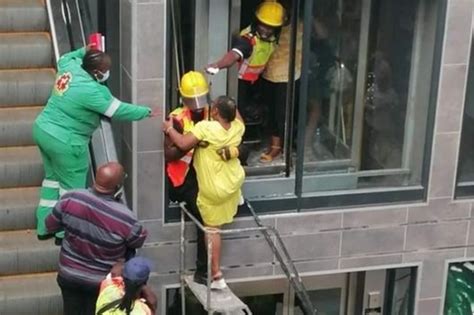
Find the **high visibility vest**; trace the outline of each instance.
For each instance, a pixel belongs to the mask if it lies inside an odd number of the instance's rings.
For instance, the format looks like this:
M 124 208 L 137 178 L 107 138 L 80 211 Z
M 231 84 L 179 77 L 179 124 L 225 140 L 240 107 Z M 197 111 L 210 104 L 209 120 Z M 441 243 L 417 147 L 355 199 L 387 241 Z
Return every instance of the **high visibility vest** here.
M 106 279 L 102 281 L 98 298 L 96 304 L 96 312 L 101 311 L 106 305 L 123 297 L 125 292 L 125 286 L 124 281 L 122 277 L 112 277 L 110 273 L 106 278 Z M 135 300 L 133 308 L 130 314 L 133 315 L 151 315 L 152 313 L 150 309 L 143 299 Z M 102 315 L 124 315 L 127 313 L 114 307 L 102 312 Z
M 178 187 L 182 185 L 189 170 L 189 168 L 193 155 L 194 151 L 193 149 L 189 151 L 182 157 L 179 160 L 168 162 L 166 166 L 167 174 L 171 182 L 174 187 Z M 192 129 L 194 125 L 191 115 L 191 110 L 186 107 L 179 107 L 170 113 L 170 118 L 173 119 L 173 123 L 177 123 L 184 134 L 188 133 Z
M 260 74 L 264 71 L 265 67 L 276 47 L 276 43 L 272 41 L 273 42 L 264 41 L 258 38 L 255 34 L 251 33 L 251 29 L 250 26 L 245 29 L 241 31 L 240 35 L 245 38 L 249 40 L 253 48 L 252 53 L 249 58 L 242 60 L 239 65 L 239 79 L 240 79 L 254 83 L 259 78 Z

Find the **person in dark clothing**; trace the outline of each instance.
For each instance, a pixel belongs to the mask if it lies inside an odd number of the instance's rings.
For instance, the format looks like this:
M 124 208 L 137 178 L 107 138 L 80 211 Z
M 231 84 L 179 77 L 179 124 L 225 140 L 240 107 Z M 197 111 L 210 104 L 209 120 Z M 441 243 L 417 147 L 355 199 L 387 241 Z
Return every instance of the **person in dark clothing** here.
M 53 233 L 64 228 L 65 234 L 60 253 L 57 281 L 61 290 L 65 315 L 94 315 L 100 284 L 117 260 L 124 259 L 128 250 L 139 248 L 143 245 L 147 236 L 147 231 L 137 219 L 134 213 L 119 201 L 122 186 L 125 174 L 122 166 L 116 162 L 110 162 L 98 168 L 95 183 L 91 190 L 81 189 L 73 190 L 65 194 L 53 209 L 52 213 L 45 219 L 47 233 Z

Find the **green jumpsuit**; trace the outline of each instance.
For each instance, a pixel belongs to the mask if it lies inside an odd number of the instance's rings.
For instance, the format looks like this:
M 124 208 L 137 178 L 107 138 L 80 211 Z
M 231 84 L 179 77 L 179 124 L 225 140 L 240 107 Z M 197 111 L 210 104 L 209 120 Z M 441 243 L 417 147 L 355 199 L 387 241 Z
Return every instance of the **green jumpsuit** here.
M 36 120 L 33 127 L 33 137 L 40 150 L 43 162 L 45 175 L 40 194 L 40 199 L 36 214 L 37 220 L 37 233 L 39 238 L 46 237 L 45 218 L 49 214 L 61 195 L 71 189 L 86 187 L 86 181 L 89 165 L 89 153 L 88 146 L 93 133 L 99 125 L 101 116 L 124 120 L 140 120 L 149 116 L 151 112 L 150 108 L 126 103 L 114 98 L 107 87 L 99 83 L 88 73 L 82 67 L 82 59 L 86 53 L 85 48 L 80 49 L 63 55 L 58 62 L 58 72 L 52 92 L 47 104 Z

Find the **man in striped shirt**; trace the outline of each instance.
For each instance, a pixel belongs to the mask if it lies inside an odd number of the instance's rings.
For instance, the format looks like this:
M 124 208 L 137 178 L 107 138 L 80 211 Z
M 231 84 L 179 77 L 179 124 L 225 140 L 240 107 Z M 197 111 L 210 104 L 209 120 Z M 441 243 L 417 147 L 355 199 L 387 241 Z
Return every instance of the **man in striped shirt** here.
M 141 247 L 146 239 L 147 232 L 130 209 L 116 200 L 121 189 L 125 174 L 122 166 L 116 162 L 110 162 L 98 168 L 95 185 L 89 190 L 80 189 L 67 192 L 56 205 L 46 220 L 46 229 L 51 233 L 64 229 L 65 237 L 62 243 L 59 261 L 59 271 L 57 280 L 62 292 L 64 308 L 64 314 L 95 314 L 95 306 L 100 284 L 115 263 L 124 258 L 127 250 Z

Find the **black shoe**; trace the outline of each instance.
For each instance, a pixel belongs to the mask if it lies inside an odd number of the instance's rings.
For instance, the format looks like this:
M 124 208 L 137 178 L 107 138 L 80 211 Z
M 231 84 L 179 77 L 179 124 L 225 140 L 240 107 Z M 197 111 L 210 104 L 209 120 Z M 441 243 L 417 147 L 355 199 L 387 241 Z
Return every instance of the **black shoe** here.
M 50 239 L 56 236 L 53 234 L 46 234 L 44 235 L 37 235 L 38 241 L 39 239 L 41 241 Z
M 207 286 L 207 274 L 200 272 L 195 272 L 193 277 L 193 281 L 199 284 L 201 284 Z

